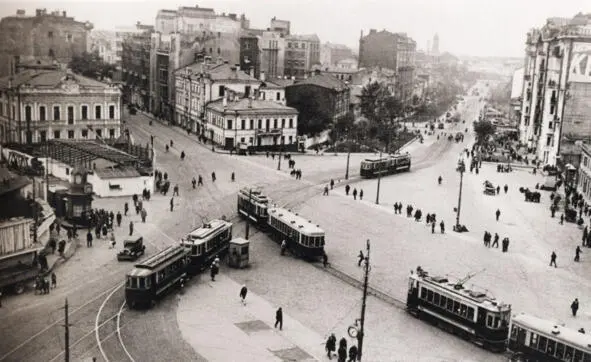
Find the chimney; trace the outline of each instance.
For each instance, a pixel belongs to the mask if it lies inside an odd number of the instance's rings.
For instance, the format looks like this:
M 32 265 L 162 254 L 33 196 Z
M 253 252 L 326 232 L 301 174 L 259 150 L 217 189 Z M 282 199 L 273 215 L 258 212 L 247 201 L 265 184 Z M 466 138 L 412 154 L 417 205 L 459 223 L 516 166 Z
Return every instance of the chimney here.
M 265 76 L 265 72 L 263 71 L 261 71 L 260 74 L 260 81 L 265 82 L 266 78 Z
M 376 29 L 370 29 L 370 33 L 368 34 L 375 34 L 377 32 Z
M 66 11 L 62 11 L 62 15 L 63 17 L 67 17 L 67 12 Z

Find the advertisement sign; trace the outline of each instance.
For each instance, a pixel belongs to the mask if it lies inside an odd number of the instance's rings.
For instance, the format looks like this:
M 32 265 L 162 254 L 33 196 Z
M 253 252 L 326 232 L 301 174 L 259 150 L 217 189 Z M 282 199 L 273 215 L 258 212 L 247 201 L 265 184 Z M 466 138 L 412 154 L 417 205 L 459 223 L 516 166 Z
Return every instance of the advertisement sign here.
M 576 82 L 591 83 L 591 43 L 574 43 L 572 50 L 572 57 L 569 70 L 569 81 Z

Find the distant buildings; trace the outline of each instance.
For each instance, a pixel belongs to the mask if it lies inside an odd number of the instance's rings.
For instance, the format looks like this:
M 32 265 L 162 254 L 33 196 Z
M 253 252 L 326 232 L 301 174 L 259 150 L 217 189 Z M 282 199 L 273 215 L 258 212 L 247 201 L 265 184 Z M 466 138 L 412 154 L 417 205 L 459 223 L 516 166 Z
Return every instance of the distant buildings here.
M 310 35 L 292 35 L 286 36 L 285 41 L 287 46 L 285 52 L 284 75 L 287 76 L 299 78 L 304 78 L 307 73 L 312 70 L 313 65 L 320 65 L 320 41 L 317 35 L 314 34 Z
M 29 61 L 36 58 L 64 63 L 68 63 L 74 55 L 79 55 L 87 50 L 87 41 L 88 33 L 92 28 L 92 23 L 75 21 L 73 17 L 68 17 L 66 11 L 60 12 L 56 11 L 49 13 L 44 9 L 37 9 L 34 16 L 27 16 L 24 10 L 18 10 L 15 16 L 6 17 L 0 20 L 0 76 L 12 74 L 19 63 Z
M 524 80 L 522 95 L 521 118 L 519 126 L 520 141 L 528 147 L 542 163 L 551 165 L 572 163 L 576 164 L 581 152 L 579 147 L 574 144 L 578 141 L 590 142 L 591 136 L 591 15 L 578 14 L 573 19 L 557 18 L 550 18 L 542 28 L 531 30 L 527 35 Z
M 440 51 L 439 46 L 439 37 L 437 33 L 436 33 L 433 38 L 432 48 L 431 51 L 431 55 L 437 56 L 437 54 L 438 56 Z
M 522 67 L 515 70 L 513 74 L 511 85 L 511 97 L 510 95 L 511 102 L 511 106 L 512 110 L 511 119 L 519 121 L 521 117 L 522 95 L 524 83 L 524 68 Z
M 320 62 L 323 67 L 331 67 L 335 66 L 341 62 L 346 60 L 350 60 L 354 58 L 353 50 L 345 45 L 339 44 L 335 44 L 328 42 L 321 45 L 320 58 Z M 357 62 L 355 59 L 355 69 L 357 66 Z
M 121 93 L 118 87 L 60 70 L 26 70 L 11 76 L 0 78 L 0 143 L 41 143 L 53 139 L 77 139 L 118 138 L 120 134 L 121 120 L 120 116 L 121 102 Z
M 143 25 L 138 23 L 137 27 L 142 31 L 129 34 L 122 40 L 121 66 L 123 86 L 123 98 L 124 102 L 136 105 L 141 109 L 148 110 L 150 105 L 150 84 L 149 80 L 150 70 L 150 49 L 153 30 L 153 26 Z
M 404 102 L 408 102 L 412 96 L 415 66 L 416 42 L 404 33 L 392 33 L 385 30 L 378 32 L 374 29 L 371 29 L 369 34 L 364 37 L 362 33 L 359 43 L 359 67 L 371 68 L 376 67 L 387 68 L 396 71 L 396 90 L 395 95 Z

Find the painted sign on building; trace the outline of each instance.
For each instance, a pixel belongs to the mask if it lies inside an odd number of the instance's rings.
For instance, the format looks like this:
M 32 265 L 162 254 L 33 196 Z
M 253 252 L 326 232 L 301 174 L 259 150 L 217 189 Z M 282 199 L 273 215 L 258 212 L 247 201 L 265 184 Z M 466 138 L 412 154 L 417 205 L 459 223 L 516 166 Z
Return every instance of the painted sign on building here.
M 569 72 L 569 81 L 576 82 L 591 83 L 591 43 L 574 43 L 572 50 L 572 57 Z

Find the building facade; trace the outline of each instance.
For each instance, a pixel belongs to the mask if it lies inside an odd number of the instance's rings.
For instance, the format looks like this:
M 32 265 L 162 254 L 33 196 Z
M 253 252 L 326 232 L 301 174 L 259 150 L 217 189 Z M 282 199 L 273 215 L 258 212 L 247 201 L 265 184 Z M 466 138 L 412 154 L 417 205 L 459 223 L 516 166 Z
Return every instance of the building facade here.
M 123 39 L 121 61 L 123 88 L 123 99 L 124 103 L 133 104 L 144 110 L 150 110 L 150 86 L 149 82 L 150 68 L 150 54 L 151 36 L 153 32 L 153 27 L 148 26 L 144 26 L 144 32 L 130 34 Z
M 256 78 L 260 78 L 261 64 L 261 56 L 262 56 L 259 42 L 261 37 L 254 35 L 245 35 L 240 38 L 240 67 L 250 74 Z
M 519 125 L 520 141 L 544 164 L 555 165 L 560 163 L 567 164 L 570 158 L 577 158 L 581 149 L 575 145 L 576 141 L 591 141 L 591 56 L 591 20 L 588 15 L 580 14 L 571 19 L 555 18 L 548 19 L 547 24 L 540 29 L 534 29 L 528 33 L 526 43 L 526 54 L 524 66 L 524 83 L 522 93 L 521 117 Z
M 24 10 L 18 10 L 16 15 L 3 18 L 0 22 L 0 76 L 12 75 L 18 63 L 36 58 L 46 58 L 67 64 L 74 55 L 79 55 L 88 50 L 88 33 L 92 28 L 92 23 L 75 21 L 73 17 L 68 17 L 66 11 L 60 12 L 56 11 L 49 13 L 44 9 L 37 9 L 35 16 L 27 16 Z
M 248 98 L 243 98 L 231 100 L 226 97 L 209 103 L 206 107 L 205 116 L 209 133 L 213 142 L 227 149 L 233 149 L 238 143 L 246 144 L 251 147 L 262 149 L 272 149 L 279 146 L 284 146 L 288 149 L 296 149 L 297 139 L 297 129 L 298 113 L 296 109 L 268 100 L 263 100 Z
M 286 46 L 284 62 L 284 75 L 301 79 L 305 77 L 312 69 L 313 66 L 320 65 L 320 41 L 317 35 L 313 34 L 314 35 L 290 35 L 285 37 Z
M 115 31 L 101 30 L 94 29 L 89 33 L 88 42 L 88 52 L 91 53 L 97 52 L 99 56 L 105 63 L 112 64 L 117 64 L 118 59 L 117 52 L 116 40 Z M 120 61 L 120 55 L 119 58 Z
M 323 67 L 329 67 L 336 66 L 340 62 L 344 60 L 354 58 L 353 50 L 345 45 L 327 42 L 327 43 L 321 45 L 320 56 L 320 62 Z M 357 61 L 355 61 L 355 68 L 357 65 Z
M 413 92 L 414 87 L 413 83 L 415 70 L 416 42 L 404 33 L 392 33 L 385 30 L 378 32 L 374 29 L 371 29 L 369 34 L 364 37 L 362 32 L 359 44 L 359 67 L 371 68 L 376 67 L 387 68 L 396 72 L 396 95 L 402 102 L 409 102 Z
M 580 143 L 579 147 L 581 151 L 581 158 L 580 163 L 578 167 L 578 178 L 576 187 L 578 192 L 583 195 L 587 203 L 591 202 L 591 148 L 589 145 Z
M 319 105 L 324 110 L 326 110 L 329 120 L 333 122 L 337 121 L 340 117 L 345 116 L 349 110 L 350 104 L 350 89 L 344 82 L 328 74 L 324 74 L 317 70 L 315 74 L 303 80 L 297 82 L 291 85 L 286 88 L 286 98 L 288 106 L 296 108 L 301 114 L 304 108 L 314 108 L 306 103 L 312 101 Z
M 52 70 L 27 70 L 12 76 L 8 76 L 0 79 L 0 140 L 4 143 L 41 143 L 53 139 L 79 139 L 116 138 L 120 137 L 121 117 L 121 92 L 118 87 L 64 71 Z

